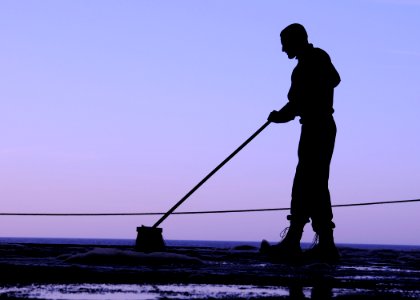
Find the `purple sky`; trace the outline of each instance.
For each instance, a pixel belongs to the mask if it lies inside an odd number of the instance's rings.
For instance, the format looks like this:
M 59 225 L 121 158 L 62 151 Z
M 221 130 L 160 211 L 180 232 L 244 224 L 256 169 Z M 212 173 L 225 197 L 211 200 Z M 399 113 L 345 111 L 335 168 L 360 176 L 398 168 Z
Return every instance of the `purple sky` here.
M 1 212 L 145 212 L 166 211 L 249 136 L 264 123 L 269 112 L 284 105 L 295 60 L 289 60 L 281 50 L 278 33 L 290 23 L 299 22 L 307 28 L 310 42 L 328 52 L 343 79 L 335 94 L 335 116 L 339 130 L 331 171 L 330 187 L 334 204 L 420 198 L 420 70 L 420 1 L 398 0 L 322 1 L 199 1 L 10 1 L 0 2 L 0 131 L 0 170 Z M 290 123 L 270 126 L 180 207 L 178 211 L 288 207 L 297 154 L 299 124 L 297 120 Z M 335 209 L 336 241 L 346 243 L 420 244 L 419 203 Z M 285 211 L 247 214 L 192 216 L 171 216 L 162 225 L 166 239 L 241 240 L 279 239 L 279 233 L 287 224 Z M 72 237 L 135 238 L 137 226 L 154 224 L 159 217 L 79 217 L 69 218 L 47 217 L 0 217 L 0 236 L 33 237 Z M 304 241 L 311 241 L 313 234 L 309 225 L 305 232 Z

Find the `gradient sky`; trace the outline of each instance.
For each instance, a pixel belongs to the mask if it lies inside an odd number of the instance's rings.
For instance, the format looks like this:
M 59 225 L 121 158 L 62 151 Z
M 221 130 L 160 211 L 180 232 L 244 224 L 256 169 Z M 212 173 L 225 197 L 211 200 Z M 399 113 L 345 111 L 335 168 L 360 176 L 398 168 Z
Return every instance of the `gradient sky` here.
M 328 52 L 343 79 L 335 93 L 335 105 L 338 134 L 331 170 L 330 187 L 334 204 L 411 199 L 420 199 L 420 38 L 420 0 L 267 1 L 111 1 L 97 0 L 31 1 L 1 0 L 0 5 L 0 132 L 0 178 L 1 212 L 165 212 L 228 155 L 265 122 L 270 111 L 284 106 L 290 82 L 290 75 L 296 63 L 280 51 L 279 32 L 290 23 L 299 22 L 307 28 L 310 42 Z M 181 206 L 178 211 L 288 207 L 296 162 L 300 123 L 296 120 L 287 124 L 272 124 L 259 136 Z M 334 209 L 337 243 L 358 243 L 420 244 L 420 203 Z M 163 224 L 165 239 L 242 240 L 279 239 L 279 233 L 287 224 L 287 211 L 222 215 L 171 216 Z M 159 217 L 0 217 L 0 237 L 69 237 L 136 238 L 136 226 L 154 224 Z M 311 241 L 313 233 L 309 225 L 305 231 L 304 241 Z

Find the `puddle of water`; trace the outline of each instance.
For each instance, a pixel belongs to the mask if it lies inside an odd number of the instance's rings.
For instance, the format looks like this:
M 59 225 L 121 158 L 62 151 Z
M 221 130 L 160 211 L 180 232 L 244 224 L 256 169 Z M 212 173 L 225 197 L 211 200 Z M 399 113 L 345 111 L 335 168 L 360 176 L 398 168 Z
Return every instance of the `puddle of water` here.
M 415 274 L 419 273 L 420 275 L 420 270 L 401 269 L 399 268 L 392 268 L 388 266 L 340 266 L 340 269 L 346 270 L 346 269 L 362 271 L 372 271 L 391 272 L 395 272 L 404 273 Z
M 246 285 L 208 285 L 204 284 L 176 285 L 145 285 L 123 284 L 48 284 L 44 285 L 35 285 L 16 287 L 0 287 L 0 296 L 4 295 L 9 296 L 31 299 L 84 299 L 88 300 L 125 299 L 129 300 L 134 299 L 171 299 L 236 298 L 271 297 L 283 297 L 289 295 L 289 289 L 282 287 L 265 287 Z M 310 296 L 310 290 L 305 288 L 303 292 Z
M 218 285 L 200 284 L 178 285 L 146 285 L 124 284 L 48 284 L 40 285 L 36 285 L 16 286 L 0 287 L 0 299 L 3 296 L 24 299 L 38 299 L 77 300 L 81 299 L 88 300 L 116 300 L 120 299 L 129 300 L 178 299 L 233 299 L 282 298 L 286 297 L 304 299 L 315 299 L 334 298 L 340 296 L 362 297 L 368 295 L 397 295 L 401 297 L 397 299 L 420 299 L 420 291 L 405 291 L 398 289 L 374 290 L 355 288 L 345 288 L 319 289 L 307 287 L 291 290 L 287 287 L 267 286 L 237 285 Z

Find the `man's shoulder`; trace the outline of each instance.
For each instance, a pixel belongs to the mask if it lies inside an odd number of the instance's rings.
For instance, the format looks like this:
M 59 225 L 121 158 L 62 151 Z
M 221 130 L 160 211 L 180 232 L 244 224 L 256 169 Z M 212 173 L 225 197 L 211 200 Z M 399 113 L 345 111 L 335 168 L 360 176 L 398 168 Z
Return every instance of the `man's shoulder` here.
M 330 57 L 328 53 L 324 50 L 320 48 L 316 47 L 313 47 L 311 53 L 312 51 L 311 55 L 314 59 L 325 60 L 330 60 Z

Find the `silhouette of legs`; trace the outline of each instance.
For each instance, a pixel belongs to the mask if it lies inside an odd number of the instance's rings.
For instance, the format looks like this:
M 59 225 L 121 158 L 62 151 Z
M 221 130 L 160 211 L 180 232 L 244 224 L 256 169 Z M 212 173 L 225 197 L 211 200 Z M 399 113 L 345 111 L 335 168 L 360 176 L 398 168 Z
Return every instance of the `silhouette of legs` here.
M 319 244 L 309 251 L 306 256 L 310 259 L 314 259 L 325 260 L 333 262 L 339 259 L 339 255 L 334 243 L 333 234 L 334 223 L 332 222 L 333 216 L 331 205 L 330 193 L 328 187 L 330 164 L 334 148 L 336 132 L 336 126 L 332 117 L 322 121 L 303 123 L 302 128 L 298 152 L 299 162 L 297 167 L 292 190 L 291 213 L 291 219 L 301 220 L 306 222 L 311 219 L 313 229 L 319 237 Z
M 292 219 L 306 220 L 311 219 L 313 228 L 316 233 L 323 228 L 333 228 L 331 203 L 328 185 L 330 164 L 334 148 L 336 132 L 336 125 L 332 118 L 322 122 L 306 123 L 302 124 L 302 127 L 298 151 L 299 162 L 297 166 L 292 190 L 291 213 Z
M 302 126 L 298 152 L 299 161 L 297 166 L 292 189 L 291 213 L 288 217 L 290 224 L 287 233 L 281 242 L 271 246 L 267 241 L 263 241 L 260 248 L 261 252 L 271 255 L 279 260 L 288 261 L 293 261 L 302 258 L 301 252 L 300 242 L 305 224 L 311 220 L 313 229 L 319 238 L 319 243 L 312 249 L 306 252 L 305 258 L 312 260 L 320 260 L 328 262 L 336 262 L 339 258 L 339 254 L 334 242 L 333 231 L 335 225 L 332 221 L 333 217 L 331 206 L 330 192 L 328 187 L 330 164 L 334 148 L 337 128 L 333 118 L 329 117 L 322 120 L 310 121 L 302 122 Z

